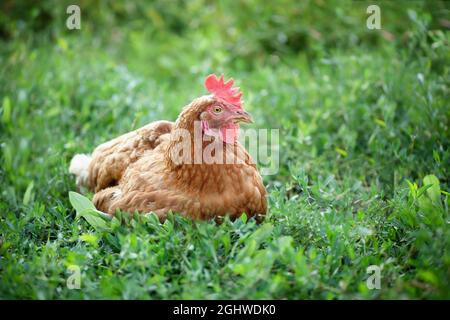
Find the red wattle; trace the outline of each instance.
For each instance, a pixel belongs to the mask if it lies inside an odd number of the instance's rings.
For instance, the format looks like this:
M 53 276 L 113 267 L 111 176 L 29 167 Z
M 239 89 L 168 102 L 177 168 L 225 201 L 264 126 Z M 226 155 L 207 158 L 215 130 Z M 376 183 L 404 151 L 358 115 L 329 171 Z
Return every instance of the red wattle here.
M 230 144 L 234 144 L 238 137 L 239 133 L 239 124 L 230 123 L 221 127 L 219 130 L 210 128 L 208 123 L 207 121 L 203 121 L 201 122 L 202 126 L 202 130 L 206 135 L 215 137 L 219 136 L 220 139 L 224 142 Z

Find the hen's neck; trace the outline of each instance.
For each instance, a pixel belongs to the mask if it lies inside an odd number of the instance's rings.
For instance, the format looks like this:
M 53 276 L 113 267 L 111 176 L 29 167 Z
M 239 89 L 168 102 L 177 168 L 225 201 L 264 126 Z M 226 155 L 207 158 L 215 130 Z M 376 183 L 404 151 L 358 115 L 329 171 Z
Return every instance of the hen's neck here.
M 210 103 L 207 96 L 195 100 L 182 111 L 179 116 L 171 133 L 171 138 L 165 153 L 166 166 L 172 171 L 177 171 L 181 179 L 185 179 L 188 184 L 192 176 L 198 174 L 198 172 L 214 172 L 218 175 L 222 173 L 228 172 L 233 169 L 226 163 L 230 164 L 230 159 L 238 160 L 246 159 L 246 155 L 245 149 L 240 147 L 237 143 L 233 144 L 229 144 L 225 143 L 221 140 L 216 140 L 208 136 L 204 136 L 199 117 L 206 104 Z M 180 153 L 183 154 L 180 158 Z M 213 156 L 213 161 L 210 160 Z

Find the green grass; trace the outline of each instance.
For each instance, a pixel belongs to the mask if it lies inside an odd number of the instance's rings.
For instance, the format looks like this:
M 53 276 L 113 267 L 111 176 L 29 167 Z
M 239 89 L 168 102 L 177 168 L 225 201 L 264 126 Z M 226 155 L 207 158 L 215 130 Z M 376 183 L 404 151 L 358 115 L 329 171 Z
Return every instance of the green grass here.
M 65 299 L 116 298 L 135 299 L 199 298 L 216 299 L 254 298 L 299 299 L 450 299 L 450 231 L 449 226 L 450 182 L 449 31 L 439 25 L 439 14 L 446 16 L 448 5 L 438 2 L 381 3 L 385 24 L 382 32 L 365 29 L 365 1 L 325 6 L 320 0 L 298 5 L 286 1 L 284 6 L 254 6 L 256 1 L 242 1 L 235 7 L 226 2 L 216 6 L 195 0 L 182 9 L 176 3 L 132 6 L 116 1 L 109 6 L 95 2 L 90 6 L 82 1 L 82 31 L 69 31 L 64 29 L 64 7 L 45 0 L 40 7 L 1 13 L 0 28 L 0 129 L 1 138 L 0 197 L 0 298 Z M 259 225 L 244 218 L 217 225 L 214 221 L 194 222 L 174 214 L 162 225 L 152 215 L 121 224 L 116 218 L 98 231 L 83 219 L 77 219 L 69 200 L 69 191 L 75 190 L 74 178 L 68 174 L 68 163 L 75 153 L 91 151 L 98 144 L 157 119 L 175 119 L 183 105 L 205 92 L 202 82 L 206 74 L 222 72 L 235 78 L 245 94 L 246 108 L 253 114 L 256 128 L 280 128 L 280 170 L 276 175 L 264 177 L 269 193 L 269 211 L 266 221 Z M 366 285 L 368 265 L 382 266 L 381 290 L 369 290 Z M 71 264 L 81 267 L 81 290 L 69 290 L 66 285 Z M 46 15 L 52 17 L 51 23 L 42 25 Z M 16 23 L 19 14 L 25 24 Z

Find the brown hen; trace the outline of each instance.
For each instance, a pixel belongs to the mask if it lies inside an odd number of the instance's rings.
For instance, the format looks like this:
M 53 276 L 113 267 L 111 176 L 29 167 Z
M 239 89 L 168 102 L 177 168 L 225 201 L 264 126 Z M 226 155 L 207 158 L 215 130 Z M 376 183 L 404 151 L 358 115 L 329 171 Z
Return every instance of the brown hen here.
M 96 192 L 93 201 L 96 208 L 111 215 L 118 209 L 123 211 L 144 213 L 153 212 L 163 221 L 169 211 L 195 219 L 209 219 L 229 215 L 232 219 L 244 213 L 250 216 L 257 215 L 258 219 L 264 216 L 267 210 L 266 191 L 259 173 L 251 157 L 237 139 L 239 128 L 239 122 L 251 122 L 251 116 L 242 109 L 241 94 L 238 88 L 232 88 L 232 80 L 224 83 L 223 76 L 219 79 L 210 74 L 205 81 L 205 86 L 213 94 L 197 98 L 184 108 L 175 123 L 164 121 L 154 122 L 134 131 L 118 137 L 97 147 L 91 156 L 77 155 L 71 160 L 70 171 L 76 175 L 78 184 Z

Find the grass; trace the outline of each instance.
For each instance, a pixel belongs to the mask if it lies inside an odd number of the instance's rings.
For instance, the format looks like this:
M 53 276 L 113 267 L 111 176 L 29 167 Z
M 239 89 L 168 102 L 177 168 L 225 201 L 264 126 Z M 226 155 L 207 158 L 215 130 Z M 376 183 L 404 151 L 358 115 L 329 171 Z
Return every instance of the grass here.
M 239 2 L 253 19 L 242 16 L 242 8 L 232 8 L 226 4 L 205 6 L 202 1 L 192 1 L 183 11 L 175 4 L 129 6 L 119 1 L 108 7 L 99 2 L 87 8 L 81 31 L 66 31 L 58 7 L 47 1 L 30 11 L 12 11 L 1 24 L 0 67 L 1 188 L 0 195 L 0 298 L 63 299 L 185 299 L 263 299 L 450 299 L 450 261 L 449 198 L 450 184 L 449 31 L 440 27 L 435 11 L 428 3 L 411 2 L 386 11 L 384 31 L 366 31 L 364 2 L 346 3 L 324 8 L 320 1 L 287 9 L 252 6 L 255 1 Z M 254 116 L 257 128 L 280 128 L 280 170 L 276 175 L 264 177 L 269 193 L 269 214 L 261 226 L 243 217 L 233 222 L 191 221 L 174 214 L 162 225 L 152 215 L 121 224 L 116 218 L 103 229 L 96 229 L 84 219 L 77 219 L 69 200 L 69 191 L 75 190 L 74 178 L 68 174 L 68 164 L 74 153 L 89 152 L 98 144 L 157 119 L 175 119 L 183 105 L 204 92 L 202 78 L 212 72 L 233 76 L 244 91 L 247 108 Z M 366 285 L 368 265 L 382 266 L 381 290 L 369 290 Z M 81 290 L 70 290 L 66 284 L 72 264 L 81 267 Z M 42 15 L 54 17 L 50 25 L 41 26 Z M 303 12 L 304 19 L 295 27 L 297 12 Z M 447 4 L 435 4 L 443 13 L 448 12 Z M 26 24 L 15 24 L 18 12 Z

